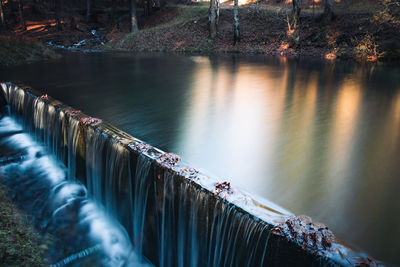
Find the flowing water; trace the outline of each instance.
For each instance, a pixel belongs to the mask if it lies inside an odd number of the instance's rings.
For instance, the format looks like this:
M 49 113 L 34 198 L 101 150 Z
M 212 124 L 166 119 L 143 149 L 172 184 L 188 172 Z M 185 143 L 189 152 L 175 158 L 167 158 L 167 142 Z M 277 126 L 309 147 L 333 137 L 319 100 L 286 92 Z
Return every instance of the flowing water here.
M 190 169 L 171 169 L 176 163 L 171 163 L 163 152 L 132 137 L 105 123 L 93 122 L 85 123 L 85 115 L 49 98 L 8 83 L 2 84 L 2 92 L 8 104 L 2 112 L 4 123 L 4 145 L 0 158 L 4 165 L 1 175 L 1 182 L 9 186 L 14 200 L 35 217 L 37 229 L 45 233 L 49 233 L 61 239 L 50 252 L 50 263 L 58 258 L 57 267 L 72 262 L 79 266 L 87 264 L 97 265 L 97 260 L 106 266 L 147 265 L 147 257 L 158 266 L 278 266 L 300 261 L 305 267 L 311 262 L 331 262 L 297 250 L 292 252 L 275 237 L 269 241 L 271 226 L 283 221 L 290 213 L 268 202 L 258 202 L 236 190 L 225 197 L 236 205 L 228 205 L 223 199 L 214 197 L 215 180 Z M 344 247 L 337 245 L 342 253 L 333 261 L 350 262 L 355 256 Z M 104 209 L 100 217 L 87 206 L 86 195 L 96 204 L 98 210 Z M 24 136 L 17 146 L 9 136 L 18 136 L 23 132 Z M 34 151 L 27 154 L 30 168 L 24 168 L 25 150 Z M 52 163 L 42 162 L 42 153 L 49 153 L 46 159 L 54 158 Z M 111 224 L 107 223 L 116 219 L 126 228 L 127 235 L 118 223 Z M 57 170 L 56 163 L 65 163 L 64 171 Z M 91 239 L 100 239 L 98 244 L 89 247 Z M 75 242 L 87 248 L 78 251 Z M 290 257 L 279 257 L 281 253 L 289 253 Z M 44 149 L 38 151 L 39 143 L 44 144 Z M 244 207 L 248 212 L 239 211 L 238 207 Z M 130 244 L 128 234 L 132 238 L 133 248 Z M 37 143 L 29 142 L 29 138 L 34 138 Z M 19 127 L 12 126 L 15 119 Z M 65 257 L 70 250 L 75 253 Z M 100 255 L 93 253 L 102 250 Z M 61 246 L 60 252 L 54 250 Z
M 341 238 L 360 247 L 379 259 L 400 264 L 398 241 L 400 237 L 399 217 L 400 203 L 397 192 L 400 187 L 400 166 L 397 161 L 400 156 L 400 68 L 396 66 L 362 66 L 348 62 L 328 63 L 313 61 L 294 61 L 276 58 L 260 57 L 241 58 L 236 56 L 220 57 L 161 55 L 95 54 L 85 55 L 71 54 L 59 60 L 0 70 L 0 80 L 20 80 L 86 113 L 100 118 L 157 147 L 180 155 L 196 167 L 203 168 L 255 195 L 259 195 L 279 204 L 297 214 L 306 214 L 327 224 Z M 103 167 L 110 164 L 103 162 L 86 171 L 88 192 L 97 192 L 98 200 L 111 211 L 116 200 L 108 199 L 107 186 L 91 182 L 95 176 L 104 175 L 102 182 L 119 170 L 131 171 L 124 166 L 126 158 L 119 153 L 113 157 L 118 167 L 104 172 Z M 131 236 L 138 238 L 145 225 L 139 221 L 145 211 L 147 197 L 128 200 L 135 215 Z M 73 177 L 79 169 L 79 164 L 59 149 L 50 135 L 42 134 L 58 158 L 68 162 L 68 174 Z M 114 153 L 118 145 L 104 147 L 104 140 L 89 133 L 90 144 L 85 153 L 93 155 L 85 159 L 95 161 L 97 148 L 104 148 L 106 154 Z M 174 258 L 175 254 L 161 245 L 157 250 L 159 258 Z M 139 193 L 155 190 L 147 184 L 130 185 Z M 177 262 L 193 265 L 197 255 L 191 255 Z M 207 259 L 208 265 L 222 260 L 228 264 L 231 258 L 225 257 Z M 190 229 L 197 227 L 194 219 L 184 226 Z M 187 241 L 179 243 L 188 247 L 190 237 L 177 235 Z M 135 172 L 147 172 L 147 168 L 137 168 Z M 161 226 L 168 218 L 157 218 Z M 141 194 L 128 196 L 121 193 L 121 197 L 134 198 Z M 213 257 L 219 253 L 199 252 Z M 222 247 L 209 247 L 214 251 L 222 251 Z M 168 244 L 169 240 L 161 240 L 159 244 Z M 72 144 L 71 151 L 77 147 Z
M 69 266 L 152 266 L 144 262 L 133 248 L 129 237 L 124 228 L 116 221 L 109 216 L 105 210 L 92 199 L 88 197 L 86 188 L 76 180 L 67 176 L 66 168 L 51 155 L 47 154 L 47 149 L 39 144 L 10 116 L 1 116 L 0 121 L 0 182 L 10 187 L 12 199 L 16 202 L 34 218 L 32 222 L 43 236 L 44 242 L 48 247 L 46 253 L 49 264 L 56 267 Z

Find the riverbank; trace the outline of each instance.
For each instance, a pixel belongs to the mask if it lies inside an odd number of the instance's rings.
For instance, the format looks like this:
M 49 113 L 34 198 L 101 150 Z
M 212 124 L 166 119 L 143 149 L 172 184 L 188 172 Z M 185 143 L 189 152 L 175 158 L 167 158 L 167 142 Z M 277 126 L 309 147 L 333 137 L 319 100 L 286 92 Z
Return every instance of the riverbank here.
M 135 33 L 110 33 L 106 35 L 110 41 L 105 48 L 129 51 L 151 51 L 217 53 L 245 53 L 322 58 L 329 60 L 340 58 L 362 61 L 395 60 L 400 58 L 400 38 L 397 33 L 400 32 L 400 24 L 396 16 L 390 21 L 378 8 L 373 12 L 362 10 L 356 13 L 337 13 L 334 18 L 327 26 L 323 26 L 320 18 L 321 13 L 304 10 L 301 16 L 299 30 L 300 40 L 296 45 L 292 40 L 292 31 L 288 27 L 288 17 L 290 17 L 290 9 L 280 9 L 259 5 L 246 5 L 239 8 L 241 39 L 240 44 L 233 45 L 233 10 L 229 5 L 221 9 L 218 27 L 218 36 L 214 39 L 208 38 L 208 6 L 206 2 L 201 4 L 187 6 L 181 5 L 167 7 L 153 14 L 154 19 L 148 18 L 153 24 L 144 24 L 143 29 Z M 161 22 L 157 24 L 157 18 L 163 18 Z
M 0 36 L 0 67 L 5 67 L 24 64 L 39 60 L 48 59 L 53 59 L 59 57 L 57 53 L 36 40 L 31 38 L 26 38 L 6 36 Z
M 0 261 L 3 266 L 46 266 L 42 253 L 42 249 L 40 247 L 39 237 L 30 226 L 26 215 L 21 212 L 14 204 L 7 199 L 7 190 L 4 186 L 0 185 Z
M 267 4 L 263 2 L 256 4 L 249 3 L 239 6 L 239 16 L 241 40 L 238 44 L 233 45 L 233 10 L 231 2 L 222 2 L 220 13 L 217 38 L 209 39 L 208 26 L 209 2 L 200 2 L 184 5 L 168 5 L 157 10 L 148 15 L 143 15 L 142 9 L 138 8 L 139 32 L 129 33 L 129 19 L 126 13 L 113 21 L 100 14 L 90 23 L 86 23 L 84 18 L 80 13 L 76 13 L 73 20 L 63 19 L 61 30 L 57 29 L 53 20 L 34 19 L 33 12 L 30 19 L 25 31 L 16 25 L 8 34 L 0 38 L 0 65 L 4 66 L 20 64 L 37 60 L 57 57 L 56 53 L 44 45 L 49 41 L 58 46 L 71 46 L 83 40 L 93 38 L 91 30 L 95 29 L 108 42 L 104 45 L 87 42 L 80 49 L 101 49 L 138 52 L 173 52 L 262 54 L 295 57 L 308 57 L 332 60 L 339 58 L 344 59 L 354 59 L 358 61 L 392 61 L 400 59 L 400 5 L 389 0 L 375 2 L 371 1 L 363 1 L 355 5 L 356 1 L 345 1 L 336 4 L 332 21 L 324 25 L 321 19 L 323 9 L 321 5 L 311 8 L 307 1 L 303 2 L 303 7 L 299 22 L 299 42 L 293 42 L 293 31 L 290 27 L 291 7 L 286 2 Z

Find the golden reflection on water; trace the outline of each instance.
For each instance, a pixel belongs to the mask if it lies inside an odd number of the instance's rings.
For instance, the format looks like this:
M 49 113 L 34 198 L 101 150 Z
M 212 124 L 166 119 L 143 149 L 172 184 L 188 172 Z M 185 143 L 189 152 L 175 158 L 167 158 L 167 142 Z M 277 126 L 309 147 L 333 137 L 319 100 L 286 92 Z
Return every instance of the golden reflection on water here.
M 260 151 L 259 147 L 274 148 L 279 130 L 279 123 L 285 103 L 285 90 L 280 89 L 282 83 L 286 82 L 287 71 L 282 75 L 274 77 L 274 72 L 272 68 L 266 72 L 264 67 L 257 69 L 240 66 L 236 68 L 220 67 L 216 70 L 212 70 L 212 63 L 202 60 L 195 74 L 190 107 L 183 127 L 184 131 L 181 137 L 179 147 L 194 154 L 184 156 L 193 162 L 203 161 L 205 165 L 215 167 L 210 169 L 218 170 L 222 160 L 232 166 L 242 166 L 235 169 L 236 174 L 247 178 L 239 182 L 234 182 L 239 186 L 248 188 L 248 184 L 265 184 L 271 174 L 258 172 L 261 169 L 268 170 L 272 168 L 273 160 L 273 149 L 267 149 Z M 216 176 L 228 179 L 225 172 L 215 171 Z M 203 156 L 208 151 L 212 151 L 207 157 Z M 265 165 L 271 164 L 270 168 Z
M 194 167 L 204 169 L 233 184 L 272 201 L 297 214 L 305 214 L 325 223 L 341 238 L 360 247 L 378 258 L 400 264 L 398 249 L 400 234 L 400 199 L 398 195 L 400 171 L 400 70 L 398 66 L 378 65 L 363 66 L 341 62 L 293 60 L 282 57 L 253 57 L 221 56 L 217 57 L 164 55 L 117 55 L 101 54 L 71 56 L 51 64 L 28 65 L 0 71 L 0 79 L 17 80 L 23 77 L 25 82 L 73 106 L 82 108 L 88 113 L 112 123 L 135 136 L 163 149 L 180 155 Z M 51 73 L 44 81 L 40 73 Z
M 400 125 L 400 89 L 399 87 L 397 95 L 394 101 L 393 102 L 391 110 L 392 118 L 396 123 L 397 121 L 397 125 Z M 398 143 L 399 142 L 400 136 L 399 137 L 400 131 L 400 127 L 392 127 L 392 131 L 394 132 L 394 141 L 395 139 Z
M 335 108 L 333 111 L 332 129 L 330 129 L 330 133 L 331 141 L 330 139 L 329 157 L 330 161 L 328 165 L 335 169 L 341 168 L 345 170 L 350 170 L 352 166 L 351 157 L 353 156 L 351 152 L 356 136 L 357 125 L 361 100 L 362 94 L 361 95 L 360 85 L 352 79 L 344 79 L 344 80 L 337 90 L 337 95 L 335 103 Z M 334 173 L 334 176 L 329 178 L 330 186 L 334 186 L 334 183 L 339 183 L 339 176 Z
M 378 105 L 372 100 L 379 91 L 365 92 L 366 77 L 371 74 L 355 67 L 350 73 L 343 75 L 338 79 L 334 65 L 326 65 L 319 71 L 305 72 L 283 60 L 279 61 L 279 69 L 274 65 L 229 64 L 214 61 L 206 57 L 196 58 L 197 67 L 194 73 L 189 105 L 186 112 L 177 150 L 190 162 L 196 162 L 222 179 L 230 181 L 236 186 L 265 197 L 299 214 L 305 213 L 325 222 L 347 240 L 378 239 L 378 233 L 373 231 L 377 222 L 368 217 L 372 214 L 382 214 L 382 207 L 388 205 L 387 194 L 395 185 L 389 177 L 393 177 L 393 173 L 400 173 L 398 167 L 389 160 L 399 154 L 400 108 L 400 90 L 393 96 L 383 97 Z M 343 225 L 343 218 L 352 218 L 348 224 Z

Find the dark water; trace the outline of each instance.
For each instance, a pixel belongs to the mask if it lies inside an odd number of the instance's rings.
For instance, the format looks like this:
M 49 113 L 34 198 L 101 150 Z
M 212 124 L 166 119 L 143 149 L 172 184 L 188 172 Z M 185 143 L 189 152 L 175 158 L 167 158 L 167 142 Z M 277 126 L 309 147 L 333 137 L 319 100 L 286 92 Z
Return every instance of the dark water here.
M 161 55 L 95 54 L 89 55 L 73 54 L 59 60 L 0 70 L 0 80 L 20 80 L 86 113 L 103 119 L 161 149 L 178 154 L 198 168 L 202 168 L 250 192 L 264 197 L 298 214 L 306 214 L 327 224 L 339 238 L 365 250 L 377 258 L 400 265 L 399 245 L 400 233 L 400 200 L 397 194 L 400 188 L 400 66 L 366 66 L 345 62 L 333 64 L 314 61 L 292 61 L 284 59 L 261 57 L 242 58 L 234 56 L 217 57 Z

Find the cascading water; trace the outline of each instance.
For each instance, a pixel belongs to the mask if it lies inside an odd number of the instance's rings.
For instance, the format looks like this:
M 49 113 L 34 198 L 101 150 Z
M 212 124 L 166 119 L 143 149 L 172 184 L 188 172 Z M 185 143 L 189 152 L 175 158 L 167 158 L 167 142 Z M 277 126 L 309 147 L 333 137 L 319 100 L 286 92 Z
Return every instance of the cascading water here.
M 66 180 L 66 169 L 51 156 L 26 133 L 22 129 L 16 121 L 8 116 L 0 119 L 0 158 L 5 160 L 0 161 L 0 181 L 11 189 L 13 199 L 33 215 L 36 228 L 41 232 L 50 234 L 54 238 L 48 252 L 49 260 L 54 266 L 75 265 L 81 265 L 89 262 L 95 265 L 112 266 L 138 265 L 145 264 L 140 262 L 131 245 L 127 233 L 118 222 L 106 215 L 101 207 L 88 198 L 85 187 L 80 183 L 74 181 Z
M 285 236 L 285 232 L 276 230 L 277 225 L 284 222 L 293 215 L 269 202 L 256 200 L 241 192 L 230 188 L 229 184 L 217 184 L 216 180 L 185 166 L 177 156 L 160 151 L 95 118 L 88 117 L 82 113 L 44 95 L 9 84 L 2 84 L 5 102 L 9 104 L 12 116 L 30 133 L 43 143 L 48 150 L 67 166 L 67 182 L 60 178 L 57 184 L 48 182 L 52 192 L 62 196 L 59 201 L 57 197 L 51 197 L 51 206 L 57 203 L 61 210 L 57 214 L 70 207 L 78 207 L 85 215 L 85 219 L 81 216 L 78 225 L 94 219 L 85 212 L 102 203 L 108 215 L 96 215 L 92 228 L 96 229 L 96 233 L 106 238 L 107 233 L 103 231 L 110 226 L 100 225 L 114 216 L 124 226 L 131 239 L 137 254 L 133 258 L 129 244 L 123 249 L 128 239 L 120 233 L 117 238 L 122 259 L 128 258 L 134 262 L 144 262 L 146 257 L 156 266 L 242 266 L 329 265 L 334 266 L 352 264 L 353 252 L 340 244 L 329 245 L 323 236 L 301 234 L 303 244 L 290 241 Z M 12 183 L 11 187 L 19 189 L 30 187 L 35 173 L 29 179 L 25 177 L 24 184 Z M 75 182 L 75 177 L 86 186 L 89 196 L 96 201 L 96 205 L 87 200 L 86 192 L 81 184 Z M 321 242 L 325 244 L 324 250 L 312 250 Z M 30 159 L 39 163 L 41 157 L 37 158 L 31 152 Z M 98 243 L 87 243 L 84 248 L 94 248 Z M 105 259 L 113 259 L 116 257 L 106 255 Z M 108 241 L 114 244 L 115 237 Z M 82 235 L 77 232 L 73 235 Z

